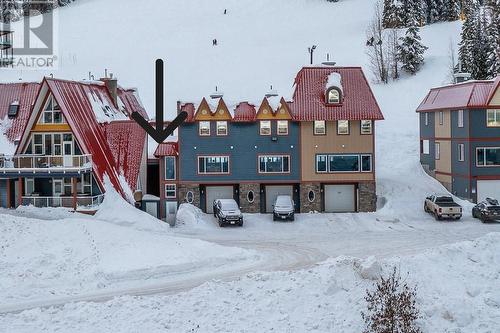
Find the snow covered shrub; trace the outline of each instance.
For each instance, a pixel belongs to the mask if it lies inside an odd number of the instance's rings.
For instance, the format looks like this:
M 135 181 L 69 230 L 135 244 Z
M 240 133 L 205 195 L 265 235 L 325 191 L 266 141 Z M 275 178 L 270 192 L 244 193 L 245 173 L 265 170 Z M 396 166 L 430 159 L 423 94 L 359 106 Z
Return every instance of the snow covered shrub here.
M 362 318 L 364 319 L 366 326 L 364 333 L 422 333 L 416 322 L 419 317 L 419 311 L 416 305 L 416 288 L 412 288 L 404 281 L 402 281 L 400 276 L 395 267 L 392 273 L 388 278 L 381 277 L 377 283 L 374 291 L 367 290 L 367 294 L 365 297 L 368 313 L 362 312 Z

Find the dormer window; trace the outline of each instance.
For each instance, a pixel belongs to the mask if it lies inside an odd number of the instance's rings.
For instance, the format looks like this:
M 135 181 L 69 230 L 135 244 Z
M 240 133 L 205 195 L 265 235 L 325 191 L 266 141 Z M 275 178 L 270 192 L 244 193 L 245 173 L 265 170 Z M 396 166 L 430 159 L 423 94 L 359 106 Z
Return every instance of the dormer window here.
M 47 124 L 60 124 L 65 122 L 64 119 L 61 109 L 57 102 L 53 97 L 53 95 L 49 96 L 45 105 L 42 116 L 40 118 L 40 123 Z
M 15 118 L 17 116 L 19 108 L 19 101 L 15 101 L 11 103 L 8 110 L 8 117 L 11 118 Z
M 340 91 L 335 88 L 333 88 L 328 91 L 327 98 L 328 104 L 339 104 L 340 102 Z

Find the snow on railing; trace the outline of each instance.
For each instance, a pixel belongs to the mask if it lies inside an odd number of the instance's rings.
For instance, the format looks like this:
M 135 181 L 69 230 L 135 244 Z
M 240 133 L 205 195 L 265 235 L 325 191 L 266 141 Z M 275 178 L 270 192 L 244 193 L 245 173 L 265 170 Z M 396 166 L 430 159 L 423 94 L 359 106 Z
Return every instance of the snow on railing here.
M 28 206 L 26 205 L 31 205 L 39 208 L 48 207 L 62 207 L 73 208 L 73 196 L 56 196 L 52 197 L 40 196 L 22 196 L 22 204 Z M 81 195 L 76 197 L 76 202 L 78 209 L 85 210 L 95 208 L 102 203 L 104 198 L 104 194 L 93 196 L 83 196 Z
M 29 171 L 57 169 L 74 170 L 80 171 L 90 169 L 92 168 L 92 155 L 0 155 L 0 171 L 13 170 L 31 170 Z

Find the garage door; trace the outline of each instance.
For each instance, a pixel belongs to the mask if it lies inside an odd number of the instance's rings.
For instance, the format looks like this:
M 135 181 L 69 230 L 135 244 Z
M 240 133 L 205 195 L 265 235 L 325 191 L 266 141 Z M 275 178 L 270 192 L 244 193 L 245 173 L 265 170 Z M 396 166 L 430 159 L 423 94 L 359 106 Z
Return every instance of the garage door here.
M 498 200 L 500 200 L 500 180 L 478 180 L 477 183 L 477 194 L 478 202 L 482 201 L 487 198 L 494 198 Z
M 207 213 L 213 213 L 213 201 L 217 199 L 233 199 L 233 186 L 207 186 L 206 189 L 206 203 Z
M 277 196 L 280 195 L 288 195 L 292 197 L 293 199 L 293 186 L 291 185 L 280 185 L 278 186 L 266 186 L 266 212 L 269 213 L 273 212 L 273 206 Z
M 4 179 L 0 179 L 0 207 L 7 207 L 7 181 L 9 180 Z
M 355 212 L 355 185 L 324 185 L 325 209 L 326 212 Z

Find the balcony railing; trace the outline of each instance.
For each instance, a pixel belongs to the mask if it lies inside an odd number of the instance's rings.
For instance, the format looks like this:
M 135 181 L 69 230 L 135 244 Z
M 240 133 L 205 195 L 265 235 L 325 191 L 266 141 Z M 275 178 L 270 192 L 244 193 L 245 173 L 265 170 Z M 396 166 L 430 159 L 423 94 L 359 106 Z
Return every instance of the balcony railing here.
M 22 201 L 23 205 L 30 205 L 34 206 L 38 208 L 51 207 L 65 207 L 69 208 L 73 207 L 73 196 L 44 197 L 34 196 L 23 196 Z M 102 202 L 104 198 L 104 194 L 94 196 L 76 196 L 77 209 L 84 210 L 88 210 L 97 208 Z
M 90 155 L 40 155 L 12 155 L 10 156 L 0 155 L 0 173 L 13 172 L 33 172 L 68 171 L 77 171 L 75 172 L 90 171 L 92 168 L 92 156 Z

